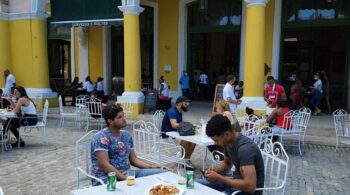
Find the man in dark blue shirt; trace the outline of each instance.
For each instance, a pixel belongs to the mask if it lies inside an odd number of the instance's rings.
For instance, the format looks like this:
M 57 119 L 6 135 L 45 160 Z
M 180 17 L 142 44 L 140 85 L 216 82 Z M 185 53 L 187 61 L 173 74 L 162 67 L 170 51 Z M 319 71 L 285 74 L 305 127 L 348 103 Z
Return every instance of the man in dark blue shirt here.
M 172 108 L 168 109 L 163 119 L 162 124 L 161 130 L 162 134 L 162 138 L 166 138 L 169 137 L 165 134 L 166 132 L 177 131 L 178 128 L 183 120 L 182 117 L 182 112 L 187 112 L 187 109 L 189 105 L 190 101 L 186 96 L 180 96 L 176 101 L 176 106 Z M 194 169 L 194 167 L 190 160 L 190 158 L 193 152 L 196 145 L 193 143 L 185 141 L 181 141 L 180 144 L 184 149 L 185 151 L 185 159 L 186 167 L 189 169 Z

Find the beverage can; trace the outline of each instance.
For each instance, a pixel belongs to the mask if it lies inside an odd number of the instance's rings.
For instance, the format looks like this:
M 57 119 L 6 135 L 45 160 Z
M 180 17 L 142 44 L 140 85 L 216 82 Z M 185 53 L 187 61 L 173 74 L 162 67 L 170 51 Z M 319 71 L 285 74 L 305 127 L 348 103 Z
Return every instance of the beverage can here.
M 186 188 L 189 189 L 193 189 L 194 187 L 194 172 L 192 171 L 187 171 L 186 176 Z
M 116 175 L 116 173 L 114 172 L 109 172 L 108 174 L 107 189 L 109 191 L 115 191 L 116 189 L 116 178 L 117 180 Z

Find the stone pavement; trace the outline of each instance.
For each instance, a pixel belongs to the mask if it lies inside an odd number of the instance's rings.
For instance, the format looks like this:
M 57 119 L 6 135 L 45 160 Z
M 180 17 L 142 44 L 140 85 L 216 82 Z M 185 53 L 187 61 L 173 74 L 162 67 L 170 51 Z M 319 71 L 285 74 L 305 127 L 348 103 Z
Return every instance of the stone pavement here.
M 76 187 L 75 154 L 75 141 L 80 137 L 85 134 L 85 130 L 75 127 L 72 120 L 62 129 L 58 127 L 59 120 L 54 110 L 50 109 L 47 132 L 48 136 L 48 143 L 44 145 L 40 143 L 37 137 L 38 132 L 34 131 L 25 136 L 26 147 L 0 153 L 0 186 L 4 189 L 5 195 L 62 195 L 67 194 Z M 286 194 L 349 194 L 350 188 L 350 148 L 342 148 L 335 152 L 333 146 L 327 146 L 311 144 L 307 144 L 305 150 L 305 155 L 300 157 L 295 150 L 288 151 L 290 159 L 290 166 L 287 183 Z M 202 148 L 196 148 L 192 160 L 197 167 L 201 166 Z M 185 117 L 191 118 L 191 113 L 186 113 Z M 87 180 L 84 185 L 90 185 Z M 207 116 L 203 113 L 201 117 Z M 141 118 L 146 116 L 139 116 Z M 197 120 L 195 118 L 190 120 Z

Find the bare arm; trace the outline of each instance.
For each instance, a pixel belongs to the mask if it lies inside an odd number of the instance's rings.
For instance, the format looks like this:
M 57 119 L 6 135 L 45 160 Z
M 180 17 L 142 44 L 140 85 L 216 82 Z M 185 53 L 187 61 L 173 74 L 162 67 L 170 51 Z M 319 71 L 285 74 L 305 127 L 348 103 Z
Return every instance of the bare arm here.
M 180 125 L 177 121 L 176 119 L 170 119 L 170 121 L 172 128 L 177 129 Z
M 270 123 L 277 117 L 278 113 L 277 109 L 275 109 L 268 117 L 266 120 L 267 123 Z
M 240 100 L 234 100 L 230 97 L 227 97 L 226 101 L 229 103 L 236 104 L 240 104 Z
M 22 113 L 21 112 L 21 106 L 25 105 L 25 100 L 24 98 L 20 98 L 15 106 L 14 102 L 13 104 L 12 97 L 11 98 L 10 96 L 9 101 L 11 105 L 11 108 L 13 108 L 12 112 L 18 114 Z
M 216 173 L 223 174 L 230 170 L 232 166 L 232 164 L 230 160 L 227 156 L 224 156 L 224 160 L 222 162 L 212 169 L 212 171 L 215 171 Z
M 254 193 L 255 192 L 257 183 L 255 166 L 253 165 L 246 165 L 248 166 L 243 166 L 240 168 L 241 176 L 242 174 L 242 179 L 233 179 L 219 175 L 222 177 L 218 180 L 220 181 L 227 185 L 237 189 L 239 189 L 245 192 L 252 193 Z
M 95 151 L 98 162 L 99 167 L 104 173 L 115 172 L 117 174 L 117 178 L 120 180 L 126 180 L 126 176 L 120 171 L 116 168 L 110 164 L 109 159 L 108 153 L 104 151 Z
M 167 169 L 167 168 L 161 165 L 157 164 L 152 164 L 144 161 L 136 156 L 136 154 L 134 150 L 131 150 L 130 157 L 129 156 L 130 162 L 131 164 L 136 167 L 141 168 L 158 168 Z

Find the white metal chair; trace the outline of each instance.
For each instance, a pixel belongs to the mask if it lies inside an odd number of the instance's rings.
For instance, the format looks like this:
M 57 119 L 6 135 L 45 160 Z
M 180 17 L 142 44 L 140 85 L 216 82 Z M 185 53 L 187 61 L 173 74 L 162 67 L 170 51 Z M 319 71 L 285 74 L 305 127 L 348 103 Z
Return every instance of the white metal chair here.
M 39 130 L 41 135 L 40 135 L 42 143 L 46 143 L 47 138 L 46 137 L 46 128 L 47 118 L 48 114 L 49 106 L 48 100 L 46 100 L 44 106 L 42 118 L 42 121 L 38 121 L 36 125 L 27 125 L 21 126 L 20 130 L 19 131 L 19 135 L 22 128 L 24 132 L 29 133 L 30 133 L 31 129 L 35 128 Z M 20 146 L 20 142 L 18 142 L 18 149 Z
M 179 145 L 171 143 L 163 142 L 161 140 L 159 131 L 153 123 L 149 122 L 141 121 L 137 121 L 133 126 L 133 131 L 134 147 L 135 151 L 140 158 L 146 160 L 150 162 L 156 163 L 164 165 L 165 164 L 175 163 L 179 166 L 184 164 L 184 158 L 185 152 L 183 147 Z
M 77 120 L 77 116 L 78 116 L 76 112 L 64 112 L 64 109 L 63 105 L 62 98 L 63 97 L 59 96 L 59 104 L 60 120 L 60 127 L 63 128 L 65 120 L 65 117 L 75 117 L 75 120 Z
M 348 114 L 345 110 L 339 109 L 338 109 L 333 112 L 333 115 L 334 121 L 336 136 L 336 150 L 337 150 L 339 145 L 342 144 L 350 145 L 350 127 L 349 122 L 350 124 L 350 119 Z
M 120 103 L 123 109 L 123 111 L 125 114 L 126 119 L 130 119 L 132 114 L 134 104 L 130 103 Z
M 91 175 L 91 143 L 92 137 L 99 131 L 95 130 L 92 130 L 87 133 L 78 140 L 76 142 L 76 164 L 77 184 L 77 189 L 81 188 L 80 187 L 80 183 L 85 179 L 94 179 L 103 185 L 104 183 L 102 180 Z
M 86 102 L 90 97 L 86 95 L 80 95 L 76 97 L 75 107 L 76 107 L 77 118 L 76 122 L 77 121 L 80 128 L 83 124 L 81 123 L 85 122 L 85 120 L 87 116 L 87 109 Z
M 309 114 L 312 112 L 308 113 L 307 112 L 309 111 L 304 111 L 306 112 L 301 114 L 299 110 L 290 110 L 289 112 L 285 113 L 282 127 L 276 127 L 278 126 L 273 127 L 273 135 L 279 136 L 281 144 L 285 145 L 286 146 L 294 146 L 298 147 L 300 155 L 302 156 L 301 146 L 303 142 L 303 146 L 304 144 L 304 139 L 306 132 L 306 127 L 308 126 L 304 126 L 306 122 L 308 123 Z M 296 139 L 297 143 L 291 141 L 293 141 L 294 140 L 289 140 L 291 143 L 288 144 L 284 142 L 286 137 L 297 137 Z M 301 116 L 305 116 L 303 120 Z
M 265 174 L 264 187 L 262 188 L 257 188 L 256 191 L 263 191 L 263 194 L 276 194 L 280 195 L 285 193 L 285 188 L 287 180 L 288 171 L 289 165 L 289 158 L 282 144 L 278 142 L 272 143 L 271 139 L 266 140 L 265 144 L 261 151 L 264 163 L 264 170 Z M 240 191 L 237 191 L 232 194 L 233 195 L 240 193 Z
M 9 126 L 6 127 L 2 125 L 0 127 L 0 135 L 2 139 L 0 140 L 2 151 L 3 153 L 5 150 L 9 150 L 13 147 L 11 146 L 13 145 L 9 144 L 10 135 L 10 132 L 4 128 L 9 128 Z M 10 118 L 7 120 L 12 120 L 12 118 Z
M 88 116 L 86 117 L 87 119 L 86 123 L 87 123 L 86 127 L 86 131 L 88 131 L 90 123 L 90 122 L 94 121 L 97 122 L 100 128 L 101 129 L 102 129 L 105 122 L 105 121 L 102 115 L 102 105 L 100 100 L 96 99 L 91 99 L 86 102 Z
M 4 193 L 1 187 L 0 188 L 0 195 L 4 195 Z
M 242 134 L 246 136 L 252 138 L 250 137 L 254 136 L 256 130 L 259 129 L 260 124 L 259 119 L 257 116 L 254 115 L 250 115 L 243 119 L 242 124 L 243 125 Z
M 153 115 L 153 122 L 159 131 L 160 129 L 161 131 L 161 127 L 163 119 L 165 115 L 165 112 L 162 110 L 156 110 L 154 114 Z

